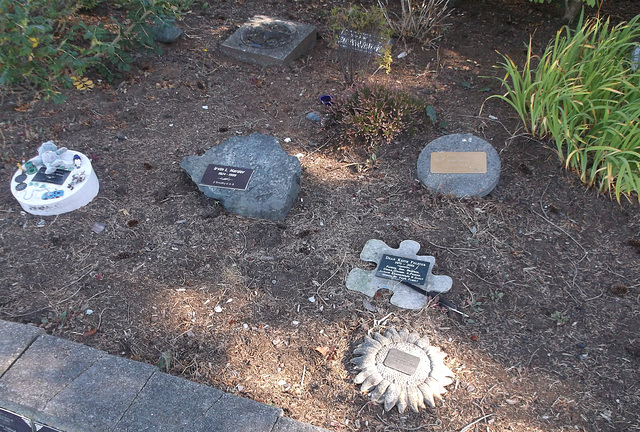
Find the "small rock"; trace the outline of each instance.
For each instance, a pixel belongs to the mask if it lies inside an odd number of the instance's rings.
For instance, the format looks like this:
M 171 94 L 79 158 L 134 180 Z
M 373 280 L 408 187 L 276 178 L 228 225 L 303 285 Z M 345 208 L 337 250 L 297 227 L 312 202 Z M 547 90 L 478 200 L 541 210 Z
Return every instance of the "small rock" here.
M 94 222 L 91 229 L 94 233 L 100 233 L 106 228 L 106 224 L 99 222 Z
M 285 144 L 286 143 L 290 143 L 291 142 L 291 138 L 288 137 L 284 139 Z
M 322 117 L 318 112 L 312 111 L 306 115 L 306 117 L 307 119 L 314 122 L 318 122 L 318 123 L 322 121 Z
M 42 219 L 37 223 L 37 227 L 41 227 L 40 228 L 45 226 L 46 224 L 46 222 Z
M 219 306 L 215 306 L 214 309 L 215 312 L 217 313 L 221 313 L 223 309 Z
M 399 54 L 398 54 L 397 58 L 400 59 L 405 57 L 409 54 L 407 52 L 403 52 Z
M 162 24 L 164 25 L 153 26 L 151 29 L 153 33 L 153 37 L 156 42 L 168 43 L 169 44 L 174 42 L 184 33 L 181 29 L 174 25 Z

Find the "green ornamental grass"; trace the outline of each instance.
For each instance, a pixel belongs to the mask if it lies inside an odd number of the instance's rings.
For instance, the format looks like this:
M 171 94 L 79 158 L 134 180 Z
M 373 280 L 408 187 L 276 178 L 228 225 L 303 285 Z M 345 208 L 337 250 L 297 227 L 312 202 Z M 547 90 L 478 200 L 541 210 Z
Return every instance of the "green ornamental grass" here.
M 550 43 L 541 57 L 533 56 L 530 43 L 523 71 L 507 56 L 503 56 L 505 62 L 500 65 L 507 72 L 501 81 L 507 91 L 504 95 L 491 96 L 504 100 L 516 110 L 531 135 L 541 138 L 551 137 L 555 140 L 557 152 L 566 169 L 576 173 L 585 184 L 616 197 L 619 203 L 621 196 L 640 198 L 640 72 L 633 63 L 632 54 L 640 42 L 640 15 L 630 21 L 612 27 L 608 20 L 596 19 L 585 21 L 581 18 L 576 30 L 565 27 L 557 33 L 555 40 Z

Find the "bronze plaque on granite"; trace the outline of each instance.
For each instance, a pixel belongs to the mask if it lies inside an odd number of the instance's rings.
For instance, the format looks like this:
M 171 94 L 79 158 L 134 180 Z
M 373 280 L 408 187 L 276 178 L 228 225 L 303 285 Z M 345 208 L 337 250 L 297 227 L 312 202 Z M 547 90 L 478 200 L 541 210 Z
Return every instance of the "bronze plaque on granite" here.
M 482 174 L 487 173 L 487 154 L 484 152 L 433 152 L 431 155 L 430 172 L 438 174 Z

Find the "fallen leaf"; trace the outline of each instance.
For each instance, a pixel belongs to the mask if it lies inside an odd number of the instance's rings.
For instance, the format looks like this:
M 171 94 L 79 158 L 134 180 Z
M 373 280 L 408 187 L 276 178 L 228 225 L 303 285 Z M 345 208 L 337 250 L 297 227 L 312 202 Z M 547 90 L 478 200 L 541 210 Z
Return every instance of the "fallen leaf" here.
M 94 335 L 97 331 L 97 328 L 92 328 L 92 329 L 84 333 L 84 336 L 87 337 Z
M 323 346 L 318 346 L 313 349 L 329 360 L 333 359 L 333 357 L 335 353 L 335 347 L 333 346 L 329 347 Z

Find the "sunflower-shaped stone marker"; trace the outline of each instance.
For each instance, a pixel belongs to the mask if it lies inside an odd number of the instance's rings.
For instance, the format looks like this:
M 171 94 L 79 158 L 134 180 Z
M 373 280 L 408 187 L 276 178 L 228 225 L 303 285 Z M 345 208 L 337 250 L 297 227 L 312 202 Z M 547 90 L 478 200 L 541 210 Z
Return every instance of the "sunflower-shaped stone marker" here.
M 370 393 L 371 400 L 384 404 L 385 411 L 390 411 L 395 405 L 402 414 L 408 406 L 415 412 L 428 406 L 435 407 L 435 399 L 440 399 L 446 391 L 444 387 L 452 383 L 453 373 L 442 361 L 447 356 L 439 348 L 431 346 L 427 337 L 404 329 L 397 331 L 390 327 L 384 334 L 378 333 L 373 334 L 373 338 L 366 336 L 364 342 L 354 349 L 354 354 L 359 355 L 351 360 L 361 372 L 354 378 L 354 382 L 361 385 L 361 391 Z

